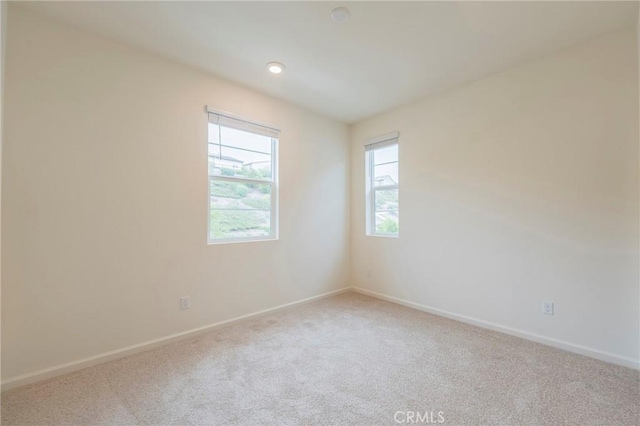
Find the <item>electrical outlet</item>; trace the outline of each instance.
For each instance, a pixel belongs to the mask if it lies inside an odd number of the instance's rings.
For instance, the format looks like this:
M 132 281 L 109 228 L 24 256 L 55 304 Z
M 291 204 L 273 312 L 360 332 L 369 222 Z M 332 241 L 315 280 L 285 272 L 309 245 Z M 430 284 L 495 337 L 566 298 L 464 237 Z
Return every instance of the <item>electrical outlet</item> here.
M 549 301 L 543 301 L 542 308 L 543 314 L 548 315 L 554 315 L 554 306 L 553 302 Z
M 368 271 L 367 269 L 366 277 L 367 275 L 367 279 L 371 279 L 372 274 L 370 269 Z
M 181 297 L 180 301 L 181 303 L 181 310 L 185 310 L 190 308 L 190 301 L 189 296 L 184 296 L 186 297 Z

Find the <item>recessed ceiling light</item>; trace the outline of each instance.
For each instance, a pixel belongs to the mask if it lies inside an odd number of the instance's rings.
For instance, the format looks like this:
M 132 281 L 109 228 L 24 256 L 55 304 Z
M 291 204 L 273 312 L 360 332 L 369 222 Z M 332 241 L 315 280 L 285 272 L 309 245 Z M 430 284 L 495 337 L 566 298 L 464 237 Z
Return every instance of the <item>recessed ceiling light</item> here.
M 276 62 L 270 62 L 267 64 L 267 68 L 271 73 L 275 74 L 279 74 L 283 72 L 285 68 L 285 67 L 282 63 Z
M 346 22 L 349 18 L 350 14 L 349 10 L 345 7 L 338 7 L 334 9 L 333 9 L 331 13 L 331 17 L 333 21 L 338 23 L 342 23 Z

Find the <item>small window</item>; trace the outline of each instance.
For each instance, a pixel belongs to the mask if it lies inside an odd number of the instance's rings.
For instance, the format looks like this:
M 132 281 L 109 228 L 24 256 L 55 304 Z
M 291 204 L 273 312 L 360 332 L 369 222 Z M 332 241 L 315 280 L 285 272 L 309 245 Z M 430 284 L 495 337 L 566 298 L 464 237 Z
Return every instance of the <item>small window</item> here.
M 399 233 L 399 154 L 398 133 L 394 133 L 367 141 L 365 161 L 366 166 L 367 234 L 377 236 L 390 236 L 397 237 Z
M 218 243 L 269 240 L 277 239 L 277 148 L 279 131 L 275 128 L 209 110 L 208 137 L 209 220 L 208 227 L 208 240 L 209 244 Z

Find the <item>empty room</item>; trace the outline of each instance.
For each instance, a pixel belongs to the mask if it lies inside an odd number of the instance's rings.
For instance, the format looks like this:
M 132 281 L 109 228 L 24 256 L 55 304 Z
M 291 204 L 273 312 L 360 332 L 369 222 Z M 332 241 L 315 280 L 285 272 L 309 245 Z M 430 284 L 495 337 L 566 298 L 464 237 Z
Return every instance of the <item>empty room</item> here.
M 1 423 L 8 426 L 83 425 L 640 425 L 640 3 L 636 1 L 393 2 L 1 1 L 1 266 Z

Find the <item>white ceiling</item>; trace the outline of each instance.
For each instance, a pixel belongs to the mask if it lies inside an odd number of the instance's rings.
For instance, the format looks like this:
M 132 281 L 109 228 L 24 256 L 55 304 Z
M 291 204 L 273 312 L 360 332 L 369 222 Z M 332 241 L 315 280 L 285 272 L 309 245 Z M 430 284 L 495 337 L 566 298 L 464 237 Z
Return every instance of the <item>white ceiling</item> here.
M 28 2 L 27 6 L 75 25 L 154 52 L 303 106 L 348 123 L 500 71 L 569 46 L 635 24 L 638 14 L 635 2 L 289 2 Z M 336 6 L 348 6 L 352 17 L 344 24 L 333 23 L 329 13 Z M 279 76 L 268 74 L 265 64 L 270 61 L 280 61 L 286 65 L 286 72 Z

